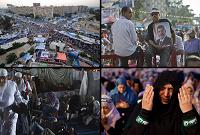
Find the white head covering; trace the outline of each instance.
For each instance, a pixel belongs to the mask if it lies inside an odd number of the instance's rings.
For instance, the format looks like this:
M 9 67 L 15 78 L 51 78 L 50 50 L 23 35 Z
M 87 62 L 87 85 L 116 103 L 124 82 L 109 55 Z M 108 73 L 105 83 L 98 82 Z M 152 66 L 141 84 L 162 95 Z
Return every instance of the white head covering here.
M 22 78 L 22 73 L 18 72 L 16 72 L 15 75 L 17 77 Z
M 110 112 L 109 113 L 105 115 L 103 112 L 103 109 L 101 108 L 101 116 L 102 118 L 107 117 L 108 119 L 108 125 L 109 125 L 114 128 L 115 128 L 116 121 L 120 119 L 121 118 L 120 115 L 112 101 L 111 97 L 110 97 L 107 95 L 101 95 L 101 107 L 105 106 L 108 106 L 106 107 L 110 108 Z
M 160 13 L 160 11 L 156 8 L 152 8 L 151 14 L 152 13 Z
M 8 74 L 7 70 L 5 69 L 0 69 L 0 76 L 7 76 Z

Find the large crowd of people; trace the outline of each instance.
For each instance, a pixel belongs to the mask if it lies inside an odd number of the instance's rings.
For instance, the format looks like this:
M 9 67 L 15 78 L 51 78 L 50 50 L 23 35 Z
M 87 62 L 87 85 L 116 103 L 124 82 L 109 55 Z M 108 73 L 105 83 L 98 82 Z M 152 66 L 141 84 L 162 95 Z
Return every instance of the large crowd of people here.
M 162 135 L 160 134 L 169 135 L 184 135 L 182 134 L 198 135 L 200 128 L 200 75 L 199 70 L 191 69 L 121 69 L 118 68 L 114 69 L 106 69 L 106 68 L 102 70 L 101 85 L 101 135 L 142 135 L 146 134 L 151 135 Z

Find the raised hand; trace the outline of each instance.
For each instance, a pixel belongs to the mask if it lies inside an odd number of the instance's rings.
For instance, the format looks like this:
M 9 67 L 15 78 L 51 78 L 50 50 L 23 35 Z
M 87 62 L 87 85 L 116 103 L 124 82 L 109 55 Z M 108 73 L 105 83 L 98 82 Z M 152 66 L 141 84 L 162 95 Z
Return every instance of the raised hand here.
M 180 107 L 182 112 L 185 113 L 191 110 L 192 110 L 192 98 L 189 92 L 187 92 L 187 90 L 185 86 L 182 86 L 179 90 L 178 96 L 179 104 Z
M 142 109 L 143 109 L 151 111 L 153 106 L 153 99 L 154 95 L 153 86 L 146 86 L 144 94 L 142 100 Z

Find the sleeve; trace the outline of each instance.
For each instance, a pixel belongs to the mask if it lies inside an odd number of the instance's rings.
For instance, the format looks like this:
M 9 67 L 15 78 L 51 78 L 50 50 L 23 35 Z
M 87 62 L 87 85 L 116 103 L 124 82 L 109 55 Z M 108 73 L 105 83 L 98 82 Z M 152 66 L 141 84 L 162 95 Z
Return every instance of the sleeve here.
M 133 116 L 133 120 L 134 120 L 132 123 L 132 125 L 129 131 L 128 130 L 128 135 L 144 135 L 147 129 L 149 124 L 151 111 L 148 111 L 144 109 L 140 109 L 139 112 L 140 113 L 136 114 L 133 114 L 136 116 Z M 136 113 L 139 111 L 135 110 L 135 113 Z M 140 108 L 141 108 L 141 102 L 140 104 Z
M 120 119 L 116 122 L 115 127 L 116 128 L 110 127 L 109 130 L 106 132 L 110 135 L 121 135 L 122 133 L 122 129 L 123 131 L 122 126 L 121 122 L 122 122 Z
M 14 83 L 14 86 L 16 89 L 14 96 L 15 96 L 15 101 L 17 104 L 22 103 L 28 104 L 27 103 L 29 102 L 22 97 L 20 92 L 19 91 L 17 87 L 17 85 L 18 84 Z
M 134 44 L 135 45 L 137 40 L 137 36 L 134 23 L 130 22 L 129 25 L 129 31 L 130 37 L 132 44 Z
M 60 104 L 59 99 L 57 99 L 55 105 L 56 106 L 54 106 L 57 111 L 59 110 Z
M 28 90 L 31 91 L 32 91 L 32 89 L 29 82 L 27 81 Z
M 148 27 L 147 32 L 147 36 L 146 40 L 149 41 L 150 40 L 154 41 L 153 27 L 153 26 L 152 22 Z
M 185 130 L 186 134 L 191 135 L 195 135 L 199 134 L 200 128 L 200 120 L 199 116 L 200 117 L 197 113 L 197 111 L 196 113 L 194 107 L 193 110 L 189 111 L 190 112 L 183 113 L 182 120 L 183 118 L 183 122 L 184 132 Z
M 198 53 L 200 53 L 200 39 L 198 39 Z

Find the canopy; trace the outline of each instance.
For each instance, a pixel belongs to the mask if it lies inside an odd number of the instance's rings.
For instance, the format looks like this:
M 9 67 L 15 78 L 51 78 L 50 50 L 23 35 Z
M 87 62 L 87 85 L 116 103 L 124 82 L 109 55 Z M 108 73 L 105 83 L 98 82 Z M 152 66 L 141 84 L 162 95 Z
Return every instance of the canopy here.
M 52 42 L 49 47 L 51 48 L 49 49 L 56 49 L 56 46 L 59 47 L 59 51 L 63 51 L 65 46 L 65 44 L 61 42 Z
M 40 52 L 39 53 L 39 57 L 42 58 L 49 58 L 49 52 L 47 51 L 42 51 Z
M 30 53 L 26 53 L 25 55 L 20 58 L 25 62 L 26 62 L 32 58 L 32 54 L 31 56 Z
M 64 53 L 57 52 L 57 58 L 55 59 L 60 60 L 62 61 L 65 62 L 67 61 L 66 54 Z
M 41 45 L 37 45 L 35 48 L 36 51 L 36 49 L 40 50 L 44 50 L 45 49 L 45 45 L 43 44 L 39 44 Z
M 34 37 L 33 41 L 35 42 L 44 43 L 47 39 L 43 37 Z

